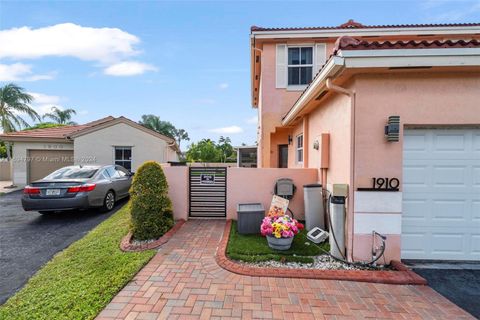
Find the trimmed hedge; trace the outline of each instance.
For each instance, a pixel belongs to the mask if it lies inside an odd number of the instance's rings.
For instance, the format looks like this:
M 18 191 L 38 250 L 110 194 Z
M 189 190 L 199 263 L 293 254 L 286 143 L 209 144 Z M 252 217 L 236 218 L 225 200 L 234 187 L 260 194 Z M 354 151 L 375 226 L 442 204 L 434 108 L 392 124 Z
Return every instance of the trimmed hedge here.
M 146 240 L 157 239 L 167 232 L 174 224 L 171 201 L 168 196 L 168 184 L 162 168 L 159 164 L 153 161 L 148 161 L 139 167 L 134 177 L 130 191 L 131 201 L 130 205 L 131 219 L 131 229 L 134 240 Z

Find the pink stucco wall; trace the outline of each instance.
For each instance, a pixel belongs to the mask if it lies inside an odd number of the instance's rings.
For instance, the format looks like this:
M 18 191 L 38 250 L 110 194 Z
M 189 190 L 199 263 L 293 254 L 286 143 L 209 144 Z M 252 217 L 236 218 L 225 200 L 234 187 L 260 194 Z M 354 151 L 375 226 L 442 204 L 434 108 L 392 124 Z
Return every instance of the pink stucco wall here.
M 395 177 L 402 179 L 403 126 L 413 125 L 480 125 L 480 111 L 479 107 L 480 95 L 480 73 L 476 72 L 426 73 L 407 73 L 364 75 L 357 76 L 358 80 L 356 106 L 356 150 L 355 187 L 369 186 L 372 176 Z M 383 134 L 384 127 L 390 115 L 399 115 L 401 120 L 400 142 L 396 143 L 388 143 Z
M 267 211 L 269 207 L 272 199 L 275 181 L 280 178 L 292 178 L 297 189 L 294 198 L 291 200 L 289 208 L 294 212 L 296 218 L 304 219 L 303 185 L 307 184 L 316 183 L 318 179 L 317 170 L 313 169 L 302 169 L 256 168 L 229 168 L 227 175 L 227 219 L 236 219 L 237 213 L 237 204 L 242 203 L 263 203 Z
M 261 99 L 262 109 L 258 119 L 261 123 L 261 139 L 259 139 L 259 150 L 262 154 L 260 158 L 263 160 L 259 167 L 269 167 L 277 161 L 270 152 L 275 149 L 270 144 L 270 134 L 275 131 L 275 127 L 279 127 L 281 123 L 281 118 L 289 109 L 301 94 L 301 91 L 289 91 L 285 89 L 276 89 L 276 81 L 275 74 L 276 64 L 275 60 L 276 50 L 276 46 L 273 42 L 263 46 L 261 73 L 262 75 L 262 88 Z
M 188 178 L 189 171 L 188 167 L 176 167 L 164 166 L 163 168 L 169 187 L 169 196 L 172 202 L 173 206 L 174 219 L 188 219 L 188 191 L 189 193 Z

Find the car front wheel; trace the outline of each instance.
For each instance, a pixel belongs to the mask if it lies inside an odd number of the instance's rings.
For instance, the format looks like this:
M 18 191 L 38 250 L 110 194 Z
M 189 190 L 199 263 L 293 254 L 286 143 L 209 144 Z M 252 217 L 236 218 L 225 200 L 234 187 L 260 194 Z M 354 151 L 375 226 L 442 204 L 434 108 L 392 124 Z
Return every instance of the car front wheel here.
M 103 210 L 105 211 L 109 211 L 113 209 L 115 204 L 115 196 L 113 192 L 112 191 L 108 191 L 105 197 L 104 201 Z

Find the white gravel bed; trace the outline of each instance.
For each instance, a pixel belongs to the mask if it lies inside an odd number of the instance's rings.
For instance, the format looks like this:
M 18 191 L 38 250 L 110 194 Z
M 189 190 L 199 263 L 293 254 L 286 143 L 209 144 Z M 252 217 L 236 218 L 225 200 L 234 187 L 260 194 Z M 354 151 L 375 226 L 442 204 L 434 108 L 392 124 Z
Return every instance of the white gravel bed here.
M 258 267 L 275 268 L 302 269 L 332 270 L 388 270 L 390 269 L 379 266 L 375 268 L 367 266 L 360 266 L 348 264 L 334 259 L 327 255 L 314 256 L 314 263 L 287 262 L 272 261 L 254 262 L 240 262 L 241 264 Z
M 151 239 L 149 240 L 142 240 L 144 241 L 136 240 L 131 240 L 131 244 L 136 246 L 148 244 L 154 242 L 158 240 L 159 239 Z

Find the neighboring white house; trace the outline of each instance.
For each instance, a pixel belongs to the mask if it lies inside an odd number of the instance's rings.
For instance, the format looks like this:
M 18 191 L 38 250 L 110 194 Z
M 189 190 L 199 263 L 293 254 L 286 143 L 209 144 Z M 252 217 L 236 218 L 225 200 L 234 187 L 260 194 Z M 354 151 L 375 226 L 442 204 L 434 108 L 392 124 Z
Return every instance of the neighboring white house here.
M 13 144 L 13 183 L 17 185 L 22 186 L 34 180 L 42 178 L 55 170 L 64 166 L 75 164 L 118 164 L 134 172 L 144 161 L 153 160 L 163 164 L 169 161 L 178 161 L 178 154 L 179 150 L 175 140 L 144 127 L 135 122 L 124 117 L 115 118 L 110 116 L 99 120 L 82 125 L 68 126 L 53 128 L 22 131 L 0 135 L 0 140 L 7 141 Z

